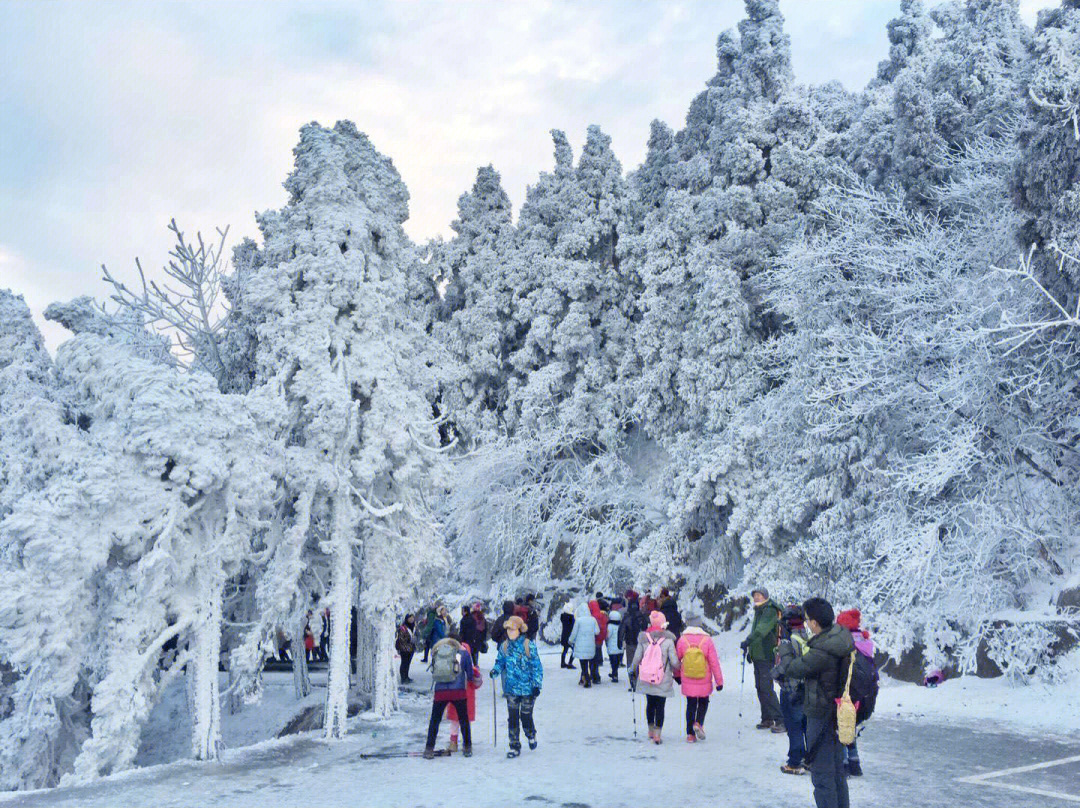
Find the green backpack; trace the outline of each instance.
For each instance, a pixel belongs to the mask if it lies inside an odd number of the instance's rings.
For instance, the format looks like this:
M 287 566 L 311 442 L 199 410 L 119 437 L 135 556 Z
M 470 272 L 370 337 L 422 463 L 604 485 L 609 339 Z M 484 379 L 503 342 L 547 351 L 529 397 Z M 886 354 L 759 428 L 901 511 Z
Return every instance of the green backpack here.
M 461 666 L 458 648 L 448 642 L 436 646 L 432 653 L 430 666 L 434 683 L 450 683 L 457 679 L 461 671 Z

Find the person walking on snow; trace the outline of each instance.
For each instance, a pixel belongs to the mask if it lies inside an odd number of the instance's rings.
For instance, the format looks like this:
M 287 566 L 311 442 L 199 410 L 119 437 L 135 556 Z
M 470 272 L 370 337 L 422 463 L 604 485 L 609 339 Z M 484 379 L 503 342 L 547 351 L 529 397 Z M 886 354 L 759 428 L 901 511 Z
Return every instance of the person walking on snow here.
M 432 639 L 432 635 L 438 615 L 434 605 L 428 607 L 426 614 L 421 624 L 421 633 L 424 643 L 424 654 L 421 661 L 427 664 L 431 647 L 434 643 Z
M 723 677 L 713 639 L 692 619 L 691 624 L 677 641 L 676 652 L 680 662 L 682 693 L 686 700 L 687 743 L 706 740 L 703 725 L 714 683 L 717 693 L 723 689 Z
M 466 682 L 466 712 L 468 721 L 470 725 L 476 721 L 476 690 L 482 686 L 483 682 L 482 674 L 478 666 L 474 664 L 474 676 Z M 450 736 L 448 752 L 458 752 L 458 738 L 461 720 L 458 715 L 455 705 L 451 702 L 447 707 L 446 716 L 450 723 Z M 468 643 L 462 642 L 460 647 L 471 656 L 473 651 Z
M 506 639 L 498 646 L 496 662 L 490 673 L 492 679 L 501 675 L 503 693 L 507 702 L 509 751 L 506 756 L 515 759 L 520 753 L 519 723 L 525 734 L 530 749 L 537 749 L 537 735 L 533 717 L 535 701 L 541 691 L 543 679 L 543 669 L 536 646 L 524 634 L 528 628 L 525 622 L 518 617 L 512 616 L 505 623 Z
M 526 634 L 528 639 L 534 644 L 539 631 L 539 613 L 534 595 L 530 593 L 525 596 L 525 604 L 527 612 L 525 619 L 526 625 Z
M 563 608 L 560 617 L 562 629 L 561 632 L 561 640 L 562 650 L 560 667 L 566 669 L 574 669 L 571 641 L 574 624 L 574 618 L 571 604 L 567 603 Z M 568 663 L 567 656 L 570 652 L 571 659 Z
M 599 650 L 597 638 L 600 632 L 599 624 L 592 614 L 588 604 L 582 602 L 577 608 L 571 640 L 574 658 L 579 661 L 581 668 L 580 685 L 589 689 L 592 685 L 591 669 L 593 661 Z
M 600 605 L 600 601 L 594 600 L 588 603 L 590 613 L 599 627 L 599 632 L 596 637 L 596 654 L 590 659 L 590 676 L 593 684 L 601 683 L 599 667 L 602 660 L 607 636 L 608 617 L 605 610 Z
M 681 635 L 685 626 L 677 605 L 676 598 L 671 594 L 667 588 L 663 588 L 658 599 L 659 606 L 659 610 L 663 612 L 668 623 L 669 629 L 676 637 Z
M 638 673 L 636 689 L 646 695 L 646 718 L 649 728 L 649 739 L 656 744 L 661 744 L 661 732 L 664 724 L 666 699 L 674 694 L 674 679 L 679 669 L 679 660 L 675 646 L 675 637 L 667 629 L 667 622 L 663 612 L 655 611 L 649 615 L 650 625 L 638 638 L 638 647 L 627 673 Z
M 473 605 L 471 611 L 467 605 L 462 607 L 462 613 L 460 625 L 461 641 L 469 646 L 475 663 L 479 664 L 480 654 L 485 650 L 486 640 L 486 621 L 483 617 L 481 604 L 478 602 Z
M 468 694 L 468 683 L 476 677 L 471 656 L 455 638 L 447 637 L 436 642 L 431 649 L 431 666 L 434 683 L 433 703 L 423 758 L 433 759 L 438 729 L 447 705 L 452 703 L 456 710 L 463 740 L 462 754 L 468 758 L 472 755 L 471 732 L 467 702 Z
M 861 612 L 857 609 L 851 609 L 839 613 L 836 617 L 836 623 L 850 631 L 856 650 L 871 660 L 874 660 L 875 647 L 869 632 L 861 629 Z M 862 770 L 856 741 L 849 746 L 842 747 L 848 776 L 862 776 Z
M 408 674 L 412 658 L 415 652 L 415 617 L 409 613 L 398 628 L 395 643 L 395 647 L 401 659 L 400 668 L 400 680 L 403 685 L 412 681 Z
M 637 636 L 648 627 L 647 615 L 641 612 L 638 599 L 638 593 L 632 589 L 626 591 L 627 606 L 623 613 L 620 625 L 620 643 L 624 649 L 624 658 L 628 667 L 636 652 L 637 646 Z M 635 677 L 628 673 L 628 677 L 630 681 L 630 689 L 633 690 Z
M 804 774 L 803 760 L 806 750 L 805 743 L 804 686 L 801 681 L 781 675 L 778 679 L 780 686 L 779 704 L 789 741 L 787 762 L 781 766 L 781 771 L 788 774 L 799 775 Z M 777 649 L 778 657 L 801 657 L 806 650 L 808 638 L 804 625 L 804 617 L 802 607 L 796 604 L 786 606 L 781 618 L 781 638 Z
M 812 598 L 803 603 L 806 624 L 812 635 L 802 656 L 794 657 L 789 649 L 783 648 L 774 675 L 792 679 L 800 679 L 805 681 L 804 709 L 806 717 L 806 737 L 807 749 L 805 760 L 809 765 L 817 808 L 849 808 L 849 800 L 847 778 L 836 720 L 836 700 L 844 689 L 844 681 L 841 676 L 848 668 L 844 663 L 855 649 L 850 631 L 834 623 L 834 613 L 831 604 L 822 598 Z
M 781 611 L 775 602 L 770 599 L 767 589 L 759 586 L 750 593 L 754 604 L 754 616 L 750 633 L 740 646 L 753 666 L 755 685 L 761 709 L 761 722 L 757 725 L 757 729 L 769 729 L 780 734 L 785 731 L 771 673 L 775 660 L 775 655 L 778 638 L 778 628 Z
M 609 680 L 615 684 L 619 681 L 618 670 L 623 658 L 623 648 L 620 641 L 622 612 L 613 605 L 608 613 L 606 648 L 610 664 Z

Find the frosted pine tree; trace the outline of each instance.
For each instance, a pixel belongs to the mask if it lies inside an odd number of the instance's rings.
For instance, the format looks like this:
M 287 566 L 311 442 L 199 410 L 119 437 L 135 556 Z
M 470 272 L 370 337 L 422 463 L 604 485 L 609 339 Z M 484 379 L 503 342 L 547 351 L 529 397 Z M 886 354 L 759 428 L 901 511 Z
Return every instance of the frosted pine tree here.
M 391 660 L 395 611 L 418 583 L 423 570 L 442 561 L 440 545 L 427 513 L 427 492 L 440 444 L 429 398 L 434 387 L 422 357 L 424 335 L 406 305 L 406 271 L 413 252 L 401 226 L 407 217 L 408 193 L 393 165 L 349 121 L 330 129 L 307 124 L 295 149 L 296 167 L 285 183 L 291 199 L 283 209 L 258 216 L 265 246 L 245 270 L 242 288 L 233 291 L 255 333 L 254 387 L 274 399 L 280 413 L 286 458 L 283 526 L 269 552 L 269 568 L 258 595 L 269 618 L 297 613 L 298 582 L 308 559 L 323 553 L 330 566 L 331 656 L 324 728 L 330 738 L 344 735 L 349 683 L 348 632 L 352 605 L 359 603 L 361 625 L 375 626 L 374 637 L 357 650 L 377 679 L 362 683 L 378 714 L 387 714 L 397 703 Z
M 510 203 L 496 171 L 490 166 L 479 169 L 473 189 L 459 198 L 457 219 L 450 225 L 457 235 L 448 242 L 437 245 L 433 264 L 444 293 L 439 302 L 432 334 L 456 361 L 457 378 L 450 381 L 444 392 L 444 406 L 458 428 L 473 439 L 495 434 L 504 423 L 510 369 L 507 357 L 517 344 L 523 329 L 515 318 L 514 294 L 524 278 L 515 272 L 523 266 L 513 258 L 514 234 Z

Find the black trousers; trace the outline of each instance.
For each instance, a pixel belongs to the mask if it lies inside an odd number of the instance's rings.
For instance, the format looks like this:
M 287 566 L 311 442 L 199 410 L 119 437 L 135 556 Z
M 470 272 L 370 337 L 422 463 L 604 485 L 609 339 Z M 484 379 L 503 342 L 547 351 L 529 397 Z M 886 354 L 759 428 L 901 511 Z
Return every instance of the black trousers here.
M 426 745 L 428 749 L 434 749 L 439 727 L 448 702 L 442 701 L 434 701 L 429 724 Z M 467 748 L 471 747 L 471 728 L 468 718 L 467 703 L 465 699 L 453 701 L 460 725 L 463 745 Z
M 753 665 L 755 680 L 755 685 L 760 704 L 762 722 L 769 721 L 782 723 L 782 716 L 771 673 L 773 666 L 770 661 L 754 661 Z
M 628 670 L 628 678 L 632 686 L 637 680 L 637 674 L 629 672 L 629 667 L 636 655 L 637 645 L 627 643 L 624 650 L 626 663 Z
M 400 677 L 403 682 L 409 679 L 409 670 L 414 652 L 401 653 L 400 673 Z
M 508 727 L 509 746 L 513 749 L 520 749 L 519 722 L 527 738 L 531 739 L 537 736 L 533 716 L 535 698 L 531 696 L 506 695 L 508 711 L 507 723 Z
M 601 679 L 599 669 L 603 654 L 603 646 L 597 646 L 595 654 L 590 664 L 590 669 L 593 683 L 600 683 Z
M 703 724 L 709 704 L 709 696 L 704 697 L 687 697 L 686 702 L 686 715 L 687 735 L 694 735 L 694 724 Z
M 562 647 L 561 666 L 573 668 L 572 646 L 568 642 L 564 642 Z M 568 653 L 572 657 L 568 664 L 567 657 Z
M 615 654 L 610 654 L 609 658 L 611 670 L 610 677 L 617 682 L 618 670 L 622 661 L 622 653 Z
M 666 697 L 646 694 L 646 720 L 649 725 L 659 728 L 663 728 L 665 711 Z

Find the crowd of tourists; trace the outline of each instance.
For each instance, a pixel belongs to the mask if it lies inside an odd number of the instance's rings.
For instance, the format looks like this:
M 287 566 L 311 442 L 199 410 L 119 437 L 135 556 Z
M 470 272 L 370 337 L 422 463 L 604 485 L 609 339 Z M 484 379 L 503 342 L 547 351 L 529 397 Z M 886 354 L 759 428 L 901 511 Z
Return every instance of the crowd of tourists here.
M 872 712 L 877 692 L 874 646 L 856 608 L 835 614 L 832 605 L 820 597 L 780 607 L 762 586 L 752 591 L 752 620 L 741 648 L 740 692 L 749 665 L 760 709 L 759 729 L 786 736 L 789 749 L 780 771 L 794 776 L 810 772 L 817 808 L 848 808 L 847 777 L 863 775 L 854 735 Z M 618 685 L 623 667 L 632 699 L 643 696 L 648 740 L 662 744 L 667 700 L 679 689 L 685 700 L 685 740 L 692 744 L 706 740 L 705 721 L 712 693 L 724 690 L 724 678 L 715 645 L 700 616 L 683 617 L 675 596 L 665 587 L 655 597 L 632 590 L 609 598 L 601 592 L 575 606 L 569 603 L 560 611 L 561 668 L 579 670 L 578 686 L 588 690 L 607 681 Z M 539 745 L 532 712 L 543 685 L 543 670 L 536 642 L 541 623 L 534 595 L 526 595 L 503 603 L 501 615 L 489 621 L 482 601 L 462 606 L 456 622 L 445 605 L 433 604 L 419 614 L 406 616 L 398 629 L 396 647 L 401 659 L 401 681 L 408 684 L 411 658 L 422 649 L 433 679 L 433 702 L 424 757 L 434 757 L 439 727 L 445 715 L 451 724 L 448 751 L 472 755 L 470 723 L 475 720 L 476 691 L 485 681 L 477 659 L 494 645 L 496 656 L 488 676 L 500 679 L 507 706 L 508 758 L 520 756 L 522 732 L 530 749 Z

